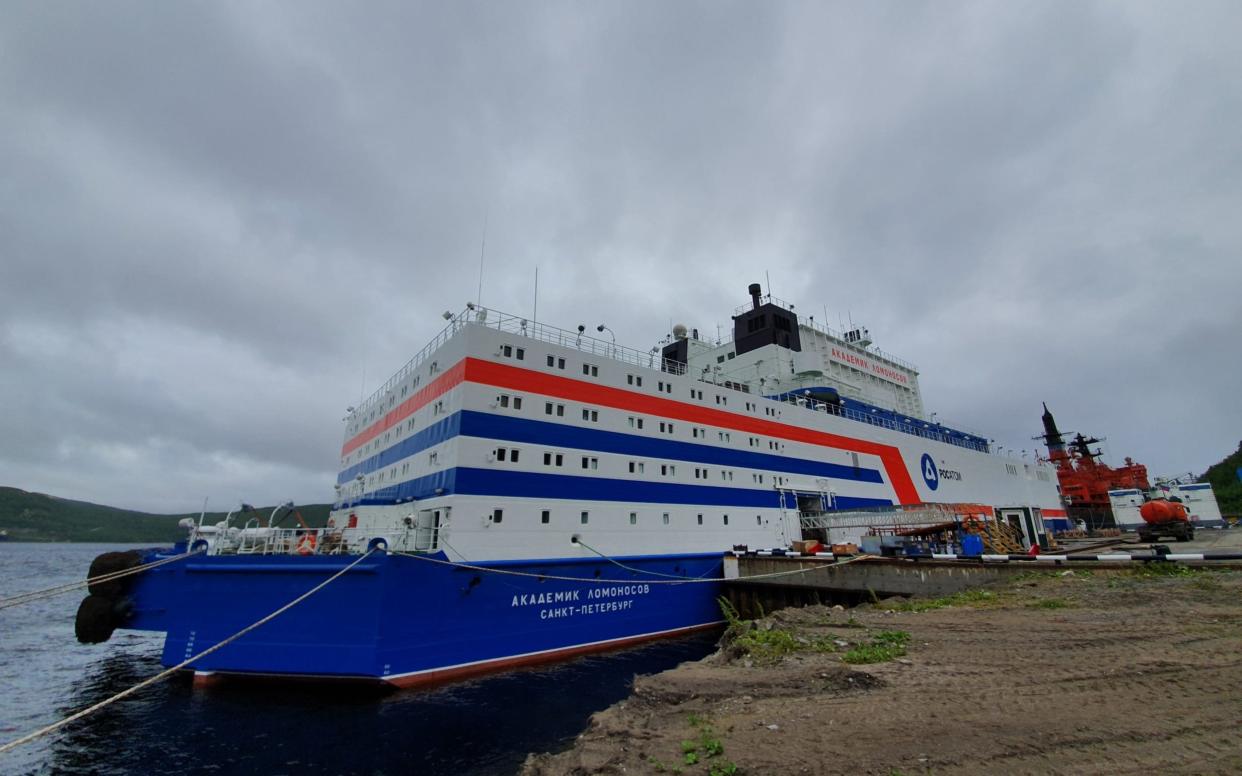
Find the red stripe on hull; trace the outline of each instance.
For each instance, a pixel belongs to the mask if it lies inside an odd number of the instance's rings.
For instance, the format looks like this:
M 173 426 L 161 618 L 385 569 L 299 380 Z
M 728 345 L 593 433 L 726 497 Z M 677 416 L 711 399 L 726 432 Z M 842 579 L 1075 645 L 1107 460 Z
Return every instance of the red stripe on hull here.
M 467 358 L 465 377 L 467 381 L 520 390 L 614 408 L 775 437 L 827 447 L 874 455 L 880 458 L 893 488 L 901 503 L 912 504 L 921 501 L 897 447 L 798 427 L 659 397 L 638 394 L 628 390 L 598 385 L 571 378 L 537 372 L 507 365 Z M 749 396 L 738 392 L 733 398 Z
M 470 382 L 521 391 L 696 423 L 877 456 L 880 460 L 900 504 L 916 504 L 922 501 L 907 470 L 899 449 L 893 446 L 831 433 L 817 431 L 631 391 L 468 357 L 457 363 L 433 382 L 347 442 L 342 449 L 342 455 L 346 455 L 406 419 L 409 415 L 463 382 Z
M 467 361 L 463 360 L 447 370 L 439 377 L 385 414 L 378 420 L 344 444 L 341 455 L 345 456 L 406 419 L 411 414 L 458 385 L 462 382 Z
M 427 687 L 456 681 L 467 678 L 525 667 L 562 661 L 585 655 L 616 650 L 646 642 L 676 637 L 716 627 L 723 623 L 710 623 L 654 634 L 649 634 L 597 644 L 573 647 L 554 651 L 503 659 L 427 672 L 402 677 L 384 678 L 383 682 L 400 688 Z
M 316 682 L 320 683 L 379 684 L 400 688 L 431 687 L 470 678 L 526 667 L 565 661 L 580 656 L 618 650 L 648 642 L 678 637 L 718 627 L 724 623 L 717 622 L 691 626 L 653 634 L 648 634 L 595 644 L 578 646 L 510 658 L 505 658 L 404 676 L 392 677 L 336 676 L 297 674 L 280 674 L 214 671 L 193 673 L 192 683 L 195 688 L 204 689 L 235 681 Z

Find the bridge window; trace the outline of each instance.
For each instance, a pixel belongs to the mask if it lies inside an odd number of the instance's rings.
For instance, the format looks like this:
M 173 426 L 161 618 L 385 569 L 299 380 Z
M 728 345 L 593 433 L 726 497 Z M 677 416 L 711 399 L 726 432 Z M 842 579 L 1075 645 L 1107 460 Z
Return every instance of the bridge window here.
M 593 364 L 583 363 L 582 368 L 583 374 L 593 377 L 598 377 L 598 366 Z

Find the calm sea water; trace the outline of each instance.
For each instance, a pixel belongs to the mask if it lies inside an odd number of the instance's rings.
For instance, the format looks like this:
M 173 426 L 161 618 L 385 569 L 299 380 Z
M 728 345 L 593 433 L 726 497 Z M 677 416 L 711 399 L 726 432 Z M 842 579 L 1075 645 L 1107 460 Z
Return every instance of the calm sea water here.
M 199 690 L 176 678 L 151 687 L 48 737 L 0 757 L 0 773 L 203 774 L 249 773 L 384 774 L 509 774 L 517 771 L 528 752 L 562 750 L 584 729 L 591 714 L 627 696 L 635 675 L 654 673 L 706 655 L 714 649 L 714 635 L 700 635 L 577 660 L 547 668 L 518 671 L 435 690 L 381 694 L 310 685 L 236 685 Z M 74 614 L 84 593 L 74 593 L 0 611 L 0 744 L 67 716 L 159 672 L 162 635 L 118 631 L 106 645 L 78 645 L 73 633 Z M 99 553 L 129 546 L 0 543 L 0 598 L 83 578 L 91 560 Z

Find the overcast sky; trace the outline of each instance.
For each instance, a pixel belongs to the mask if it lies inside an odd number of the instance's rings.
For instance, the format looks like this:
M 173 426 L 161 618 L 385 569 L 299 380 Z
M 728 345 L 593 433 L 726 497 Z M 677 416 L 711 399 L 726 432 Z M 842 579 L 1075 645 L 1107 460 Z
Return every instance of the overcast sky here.
M 926 408 L 1015 450 L 1033 450 L 1045 399 L 1063 428 L 1103 435 L 1110 463 L 1132 454 L 1156 475 L 1204 470 L 1242 440 L 1242 45 L 1242 7 L 1235 2 L 684 3 L 662 2 L 298 3 L 0 3 L 0 484 L 157 512 L 257 502 L 330 500 L 347 406 L 377 386 L 442 327 L 440 313 L 476 296 L 481 236 L 487 218 L 483 304 L 529 315 L 539 266 L 539 319 L 562 326 L 608 324 L 621 342 L 647 350 L 676 320 L 712 332 L 769 272 L 772 292 L 808 311 L 867 324 L 880 347 L 919 364 Z

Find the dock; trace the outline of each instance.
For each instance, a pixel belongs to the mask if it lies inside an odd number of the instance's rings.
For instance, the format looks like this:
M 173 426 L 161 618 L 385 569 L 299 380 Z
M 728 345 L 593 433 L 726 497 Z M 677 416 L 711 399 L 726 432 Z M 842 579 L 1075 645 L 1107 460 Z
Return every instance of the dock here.
M 1119 550 L 1112 548 L 1104 552 L 1071 552 L 1039 555 L 1005 554 L 970 556 L 935 554 L 891 558 L 865 555 L 844 557 L 826 553 L 806 554 L 785 550 L 734 551 L 724 557 L 725 595 L 743 617 L 752 617 L 784 607 L 817 604 L 854 604 L 893 596 L 935 598 L 994 584 L 1034 570 L 1057 571 L 1080 569 L 1115 571 L 1133 568 L 1136 564 L 1162 562 L 1242 568 L 1242 552 L 1172 552 L 1160 545 L 1152 549 Z

